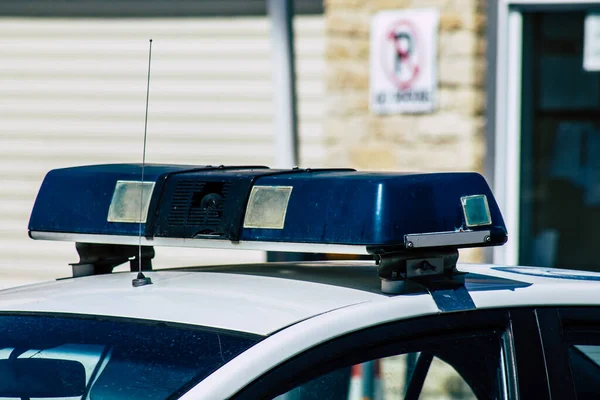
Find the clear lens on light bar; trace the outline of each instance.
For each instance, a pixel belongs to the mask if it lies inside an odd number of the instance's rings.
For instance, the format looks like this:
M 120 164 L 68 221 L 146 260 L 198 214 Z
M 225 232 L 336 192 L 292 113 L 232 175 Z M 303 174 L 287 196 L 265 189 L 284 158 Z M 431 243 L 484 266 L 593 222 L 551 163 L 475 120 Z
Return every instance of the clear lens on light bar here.
M 283 229 L 289 200 L 292 192 L 293 187 L 289 186 L 254 186 L 251 191 L 247 206 L 244 222 L 244 228 L 279 229 Z
M 471 196 L 467 196 L 461 197 L 461 202 L 465 218 L 465 222 L 468 227 L 482 226 L 489 225 L 492 223 L 491 215 L 486 195 L 473 195 Z
M 118 180 L 116 184 L 109 210 L 107 220 L 109 222 L 142 223 L 146 222 L 150 201 L 155 183 L 153 182 L 127 181 Z

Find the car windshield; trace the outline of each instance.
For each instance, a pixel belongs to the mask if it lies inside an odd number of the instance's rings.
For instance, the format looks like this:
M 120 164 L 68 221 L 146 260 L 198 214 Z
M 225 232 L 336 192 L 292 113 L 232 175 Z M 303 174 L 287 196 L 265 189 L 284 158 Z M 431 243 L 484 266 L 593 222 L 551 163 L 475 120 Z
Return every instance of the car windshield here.
M 34 399 L 39 398 L 106 399 L 163 399 L 183 393 L 190 387 L 257 342 L 259 337 L 240 333 L 193 326 L 160 322 L 115 318 L 37 314 L 22 315 L 0 315 L 0 398 Z

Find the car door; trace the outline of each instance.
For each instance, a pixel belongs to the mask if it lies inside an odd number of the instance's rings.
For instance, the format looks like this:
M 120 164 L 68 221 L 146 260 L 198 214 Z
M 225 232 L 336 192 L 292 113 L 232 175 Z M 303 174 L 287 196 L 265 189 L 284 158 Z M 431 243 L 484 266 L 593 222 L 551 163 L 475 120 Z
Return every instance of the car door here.
M 234 399 L 266 399 L 289 400 L 327 399 L 371 399 L 378 400 L 396 398 L 414 399 L 423 398 L 478 399 L 550 399 L 550 393 L 536 313 L 532 308 L 511 310 L 479 310 L 441 314 L 385 324 L 351 333 L 315 347 L 280 365 L 239 391 Z

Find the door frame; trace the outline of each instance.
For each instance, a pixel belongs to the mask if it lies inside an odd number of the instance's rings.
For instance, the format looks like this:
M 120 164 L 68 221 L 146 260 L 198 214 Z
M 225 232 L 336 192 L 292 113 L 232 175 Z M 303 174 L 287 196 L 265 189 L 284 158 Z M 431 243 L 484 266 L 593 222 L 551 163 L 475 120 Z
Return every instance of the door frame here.
M 487 58 L 488 62 L 487 95 L 487 117 L 486 139 L 488 152 L 485 169 L 504 217 L 510 240 L 503 246 L 494 248 L 492 257 L 488 257 L 488 261 L 505 265 L 517 265 L 519 261 L 519 246 L 520 240 L 519 223 L 520 219 L 521 149 L 522 91 L 523 12 L 532 12 L 570 10 L 576 9 L 583 10 L 600 7 L 600 0 L 497 0 L 489 3 L 487 37 L 488 41 Z

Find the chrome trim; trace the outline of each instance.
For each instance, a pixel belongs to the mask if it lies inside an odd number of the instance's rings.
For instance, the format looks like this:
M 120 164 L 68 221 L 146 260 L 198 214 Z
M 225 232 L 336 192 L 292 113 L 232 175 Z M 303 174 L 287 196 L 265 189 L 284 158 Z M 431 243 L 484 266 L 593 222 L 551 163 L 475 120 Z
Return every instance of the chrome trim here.
M 456 246 L 474 244 L 484 244 L 490 240 L 490 230 L 483 230 L 481 231 L 445 232 L 418 234 L 409 234 L 405 235 L 405 248 L 412 248 L 441 247 L 448 246 Z
M 362 245 L 358 245 L 354 246 L 350 245 L 307 243 L 289 243 L 254 241 L 244 241 L 234 242 L 224 239 L 206 239 L 162 238 L 158 237 L 151 239 L 142 236 L 140 245 L 147 246 L 190 247 L 206 248 L 252 250 L 321 253 L 348 254 L 368 255 L 366 246 Z M 96 243 L 126 245 L 139 245 L 139 236 L 131 236 L 86 234 L 34 231 L 30 231 L 29 234 L 32 239 L 41 240 L 67 241 L 85 243 Z

